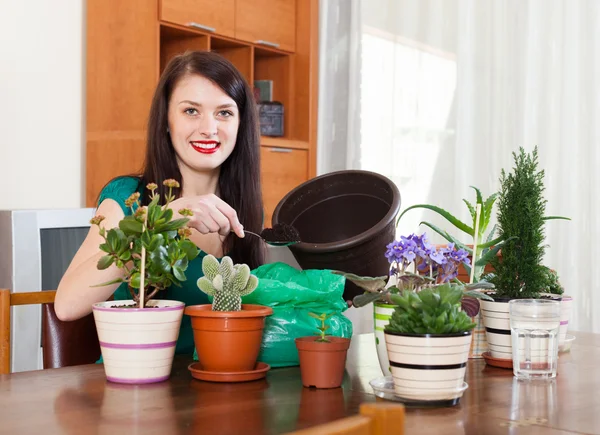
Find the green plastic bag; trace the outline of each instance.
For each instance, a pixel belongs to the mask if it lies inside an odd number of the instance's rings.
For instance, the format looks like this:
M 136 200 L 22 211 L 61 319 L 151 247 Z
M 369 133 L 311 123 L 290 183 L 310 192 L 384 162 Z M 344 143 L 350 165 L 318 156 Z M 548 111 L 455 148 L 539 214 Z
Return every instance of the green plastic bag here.
M 329 328 L 326 334 L 348 338 L 352 337 L 352 322 L 342 314 L 348 307 L 343 298 L 345 280 L 343 276 L 333 274 L 328 270 L 308 270 L 300 271 L 284 263 L 279 262 L 263 265 L 251 272 L 259 278 L 259 286 L 250 295 L 243 297 L 242 302 L 246 304 L 258 304 L 271 307 L 274 313 L 266 318 L 261 349 L 258 360 L 275 367 L 299 365 L 298 354 L 294 340 L 299 337 L 317 335 L 317 327 L 321 323 L 316 319 L 311 317 L 309 313 L 333 313 L 327 324 Z
M 257 304 L 272 307 L 273 314 L 266 317 L 261 348 L 258 360 L 266 363 L 273 367 L 279 367 L 299 365 L 298 353 L 295 344 L 294 338 L 317 335 L 320 322 L 309 315 L 309 312 L 334 314 L 327 322 L 329 335 L 350 338 L 352 334 L 352 322 L 342 314 L 348 307 L 343 298 L 345 280 L 343 276 L 333 274 L 328 270 L 308 270 L 300 271 L 284 263 L 278 262 L 263 265 L 251 272 L 259 278 L 259 285 L 251 294 L 242 298 L 243 304 Z M 194 350 L 193 360 L 197 360 L 197 354 Z

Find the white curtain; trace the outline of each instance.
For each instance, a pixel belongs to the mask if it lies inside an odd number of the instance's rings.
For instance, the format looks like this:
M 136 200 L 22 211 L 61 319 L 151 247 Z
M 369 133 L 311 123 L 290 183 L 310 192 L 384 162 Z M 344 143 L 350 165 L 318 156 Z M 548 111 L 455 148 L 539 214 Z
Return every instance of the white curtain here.
M 513 168 L 513 153 L 522 145 L 528 152 L 538 145 L 541 168 L 545 170 L 547 214 L 569 216 L 573 221 L 549 221 L 546 227 L 546 265 L 557 270 L 568 295 L 575 297 L 570 330 L 600 332 L 600 291 L 595 262 L 600 256 L 596 242 L 600 237 L 600 172 L 600 0 L 321 0 L 321 52 L 318 172 L 355 168 L 376 171 L 393 179 L 402 193 L 402 210 L 417 203 L 437 204 L 468 223 L 469 216 L 463 197 L 474 203 L 473 185 L 481 189 L 485 197 L 499 189 L 500 170 Z M 412 210 L 400 221 L 399 235 L 428 230 L 419 224 L 423 219 L 443 227 L 465 242 L 463 235 L 430 211 Z M 443 240 L 428 232 L 436 243 Z

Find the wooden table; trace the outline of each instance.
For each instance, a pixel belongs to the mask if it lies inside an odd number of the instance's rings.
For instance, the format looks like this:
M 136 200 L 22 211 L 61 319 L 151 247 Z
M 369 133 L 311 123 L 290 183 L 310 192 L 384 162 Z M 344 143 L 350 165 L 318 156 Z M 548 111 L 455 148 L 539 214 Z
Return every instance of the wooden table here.
M 222 384 L 202 382 L 192 379 L 187 369 L 188 359 L 176 357 L 171 379 L 163 383 L 143 386 L 120 385 L 106 382 L 102 365 L 89 365 L 0 376 L 0 433 L 13 434 L 120 434 L 163 434 L 208 433 L 212 435 L 229 434 L 277 434 L 315 425 L 357 413 L 360 402 L 382 400 L 373 395 L 369 380 L 382 376 L 371 334 L 354 336 L 348 357 L 347 372 L 342 388 L 331 390 L 306 389 L 302 387 L 298 367 L 272 369 L 264 380 L 237 384 Z M 577 338 L 570 353 L 561 354 L 557 379 L 549 383 L 526 383 L 515 381 L 511 371 L 487 367 L 482 360 L 470 360 L 467 375 L 468 388 L 458 406 L 450 408 L 407 410 L 406 434 L 533 434 L 600 433 L 600 334 L 575 333 Z

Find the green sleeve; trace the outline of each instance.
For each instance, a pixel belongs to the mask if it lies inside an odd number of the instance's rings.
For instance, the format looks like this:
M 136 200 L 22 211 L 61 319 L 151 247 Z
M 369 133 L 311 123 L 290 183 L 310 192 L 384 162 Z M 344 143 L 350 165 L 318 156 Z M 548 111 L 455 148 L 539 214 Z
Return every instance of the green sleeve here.
M 106 199 L 112 199 L 118 203 L 126 216 L 131 214 L 131 209 L 125 206 L 125 200 L 133 193 L 139 190 L 139 186 L 140 182 L 138 178 L 132 177 L 120 177 L 113 180 L 103 188 L 100 194 L 98 202 L 98 206 Z

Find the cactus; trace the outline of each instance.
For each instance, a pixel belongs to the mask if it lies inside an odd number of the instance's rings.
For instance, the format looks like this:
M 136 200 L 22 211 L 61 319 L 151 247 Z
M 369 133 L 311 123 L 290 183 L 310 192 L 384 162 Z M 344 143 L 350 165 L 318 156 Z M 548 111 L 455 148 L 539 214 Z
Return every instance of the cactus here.
M 208 255 L 203 258 L 202 267 L 204 274 L 197 282 L 199 289 L 205 293 L 213 297 L 213 302 L 212 307 L 213 311 L 241 311 L 241 298 L 255 290 L 258 284 L 258 278 L 250 273 L 249 267 L 245 264 L 238 264 L 234 265 L 232 259 L 226 255 L 220 262 L 212 255 Z

